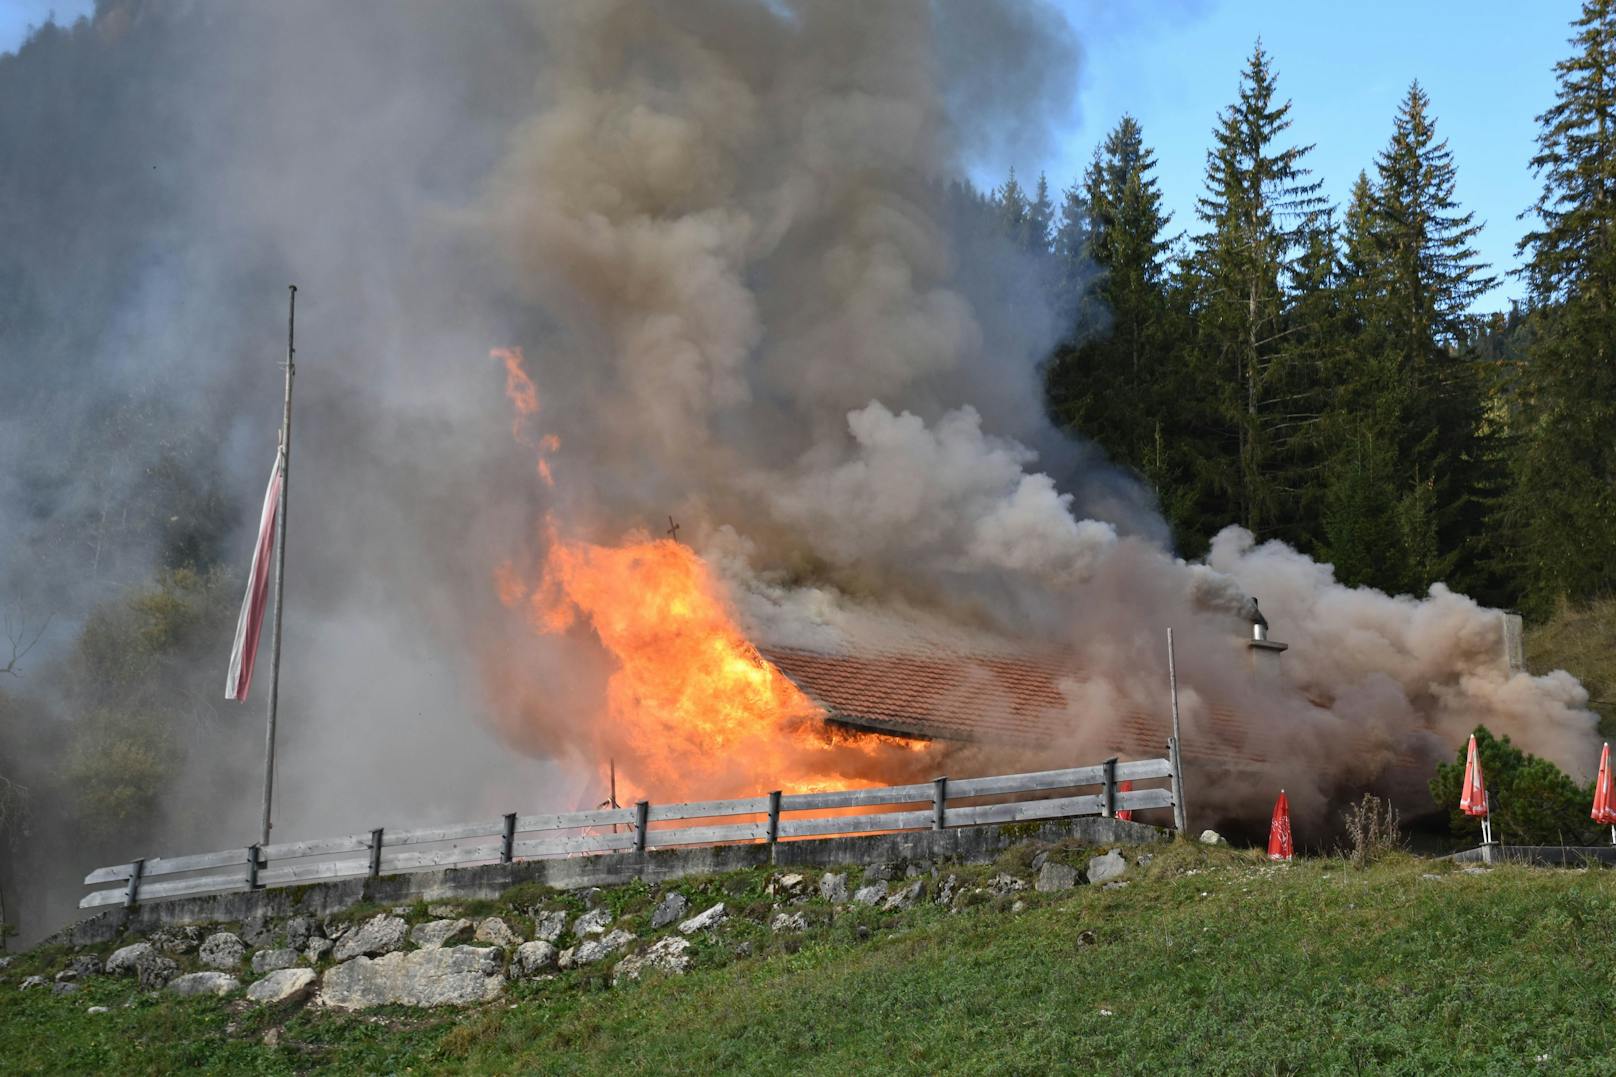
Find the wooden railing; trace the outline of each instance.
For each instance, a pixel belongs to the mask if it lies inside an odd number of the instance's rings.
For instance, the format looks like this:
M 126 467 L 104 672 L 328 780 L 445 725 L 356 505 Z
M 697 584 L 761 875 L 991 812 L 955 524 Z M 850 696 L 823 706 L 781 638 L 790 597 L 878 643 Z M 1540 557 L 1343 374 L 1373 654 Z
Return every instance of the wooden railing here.
M 342 837 L 239 848 L 221 852 L 137 860 L 91 871 L 84 885 L 120 884 L 88 893 L 80 902 L 81 908 L 208 893 L 229 892 L 460 865 L 486 864 L 581 854 L 745 842 L 775 843 L 781 840 L 982 825 L 1095 815 L 1112 816 L 1116 811 L 1174 807 L 1183 795 L 1170 758 L 1161 758 L 1020 774 L 961 779 L 939 778 L 927 783 L 818 793 L 783 794 L 779 792 L 743 799 L 653 805 L 643 801 L 628 807 L 558 814 L 510 815 L 484 822 L 404 831 L 374 830 Z M 1119 792 L 1118 782 L 1169 779 L 1169 785 Z M 836 811 L 888 805 L 880 812 L 803 817 L 800 813 Z M 990 798 L 1001 802 L 951 806 L 949 802 Z M 744 822 L 713 823 L 709 820 L 749 816 Z M 701 826 L 656 826 L 691 819 Z M 1003 800 L 1062 791 L 1067 795 Z M 1079 795 L 1071 791 L 1097 785 L 1098 791 Z

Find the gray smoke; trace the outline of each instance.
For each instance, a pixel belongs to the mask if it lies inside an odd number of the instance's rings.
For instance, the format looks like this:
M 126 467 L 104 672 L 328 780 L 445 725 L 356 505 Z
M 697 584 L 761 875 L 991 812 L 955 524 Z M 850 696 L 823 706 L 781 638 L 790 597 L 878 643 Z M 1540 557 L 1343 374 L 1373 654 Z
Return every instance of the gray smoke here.
M 1069 737 L 1048 756 L 1100 755 L 1124 715 L 1165 713 L 1164 628 L 1178 630 L 1188 751 L 1260 760 L 1256 774 L 1226 780 L 1207 767 L 1198 805 L 1212 816 L 1260 814 L 1281 785 L 1314 822 L 1331 798 L 1401 773 L 1426 776 L 1479 721 L 1580 774 L 1592 764 L 1592 717 L 1573 679 L 1507 674 L 1499 616 L 1439 587 L 1420 601 L 1338 586 L 1325 566 L 1231 528 L 1218 538 L 1205 565 L 1186 565 L 1161 546 L 1162 527 L 1143 496 L 1114 497 L 1121 483 L 1054 482 L 1034 447 L 1049 448 L 1035 366 L 1057 327 L 1026 291 L 1006 294 L 992 274 L 1020 270 L 1004 249 L 983 248 L 952 226 L 941 187 L 994 132 L 1025 132 L 1076 66 L 1049 13 L 1035 7 L 916 3 L 874 6 L 609 3 L 534 11 L 555 60 L 541 72 L 534 114 L 517 133 L 480 213 L 529 299 L 556 317 L 555 338 L 523 338 L 538 385 L 557 397 L 546 421 L 562 442 L 553 462 L 563 496 L 582 499 L 559 514 L 562 535 L 608 542 L 672 509 L 688 519 L 706 556 L 722 567 L 742 614 L 765 634 L 855 640 L 860 649 L 903 651 L 921 645 L 921 633 L 903 626 L 870 636 L 896 603 L 994 631 L 1030 650 L 1066 649 L 1084 670 L 1067 684 Z M 1246 661 L 1246 612 L 1255 593 L 1291 650 L 1270 669 Z M 1013 753 L 990 745 L 965 753 L 980 766 L 1005 765 Z M 996 83 L 988 75 L 1009 65 L 1017 77 Z M 979 47 L 958 51 L 961 31 Z
M 1275 760 L 1306 761 L 1319 799 L 1338 782 L 1373 778 L 1408 728 L 1430 729 L 1445 751 L 1478 719 L 1581 772 L 1592 722 L 1570 678 L 1506 678 L 1496 669 L 1494 618 L 1446 591 L 1423 602 L 1345 590 L 1296 554 L 1224 534 L 1205 567 L 1175 561 L 1149 494 L 1046 425 L 1036 364 L 1060 331 L 1009 244 L 966 226 L 947 186 L 977 163 L 1035 159 L 1075 99 L 1079 55 L 1059 16 L 1046 3 L 687 0 L 675 3 L 388 0 L 235 2 L 100 0 L 93 20 L 43 31 L 0 67 L 0 356 L 0 605 L 56 614 L 29 677 L 0 702 L 36 718 L 6 734 L 7 753 L 47 777 L 77 713 L 64 659 L 90 612 L 165 565 L 200 556 L 244 566 L 277 427 L 286 282 L 300 285 L 297 430 L 292 469 L 278 838 L 312 836 L 598 800 L 601 696 L 611 667 L 586 629 L 545 637 L 496 594 L 498 565 L 535 579 L 548 515 L 567 536 L 609 543 L 674 513 L 723 577 L 742 616 L 782 619 L 809 633 L 844 618 L 952 625 L 1077 649 L 1088 676 L 1070 687 L 1073 735 L 1063 760 L 1123 708 L 1162 709 L 1161 629 L 1180 630 L 1188 739 L 1220 736 L 1207 715 L 1252 696 L 1247 722 Z M 261 694 L 245 707 L 186 699 L 200 730 L 151 832 L 149 854 L 246 843 L 256 831 Z M 1248 593 L 1259 594 L 1288 652 L 1282 678 L 1254 692 L 1230 673 L 1227 646 Z M 536 478 L 531 445 L 514 438 L 494 347 L 523 347 L 543 405 L 527 429 L 556 437 L 553 491 Z M 186 660 L 216 698 L 229 638 Z M 56 906 L 103 851 L 57 877 Z M 1367 739 L 1378 751 L 1343 762 L 1338 746 Z

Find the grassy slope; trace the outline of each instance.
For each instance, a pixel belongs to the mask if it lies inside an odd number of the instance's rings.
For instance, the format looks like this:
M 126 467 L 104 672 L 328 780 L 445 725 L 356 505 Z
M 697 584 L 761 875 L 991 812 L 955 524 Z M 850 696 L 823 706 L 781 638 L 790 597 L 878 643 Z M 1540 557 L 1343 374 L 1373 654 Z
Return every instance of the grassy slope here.
M 1577 676 L 1590 693 L 1592 708 L 1601 715 L 1601 732 L 1608 737 L 1616 737 L 1616 598 L 1608 598 L 1578 608 L 1562 607 L 1550 621 L 1528 627 L 1525 634 L 1524 649 L 1528 668 L 1535 673 L 1543 673 L 1557 668 L 1566 670 Z
M 1361 873 L 1322 859 L 1279 868 L 1249 854 L 1182 846 L 1169 850 L 1126 888 L 1031 896 L 1027 911 L 1011 915 L 999 901 L 951 914 L 932 906 L 902 916 L 864 911 L 815 928 L 794 954 L 759 925 L 735 924 L 727 942 L 706 948 L 690 976 L 607 990 L 599 972 L 517 987 L 503 1002 L 464 1013 L 254 1012 L 235 1004 L 132 996 L 128 983 L 97 977 L 86 991 L 65 1000 L 12 986 L 28 968 L 13 966 L 0 989 L 0 1055 L 9 1071 L 157 1073 L 204 1064 L 232 1071 L 665 1073 L 1034 1072 L 1426 1073 L 1468 1064 L 1478 1072 L 1616 1073 L 1616 961 L 1616 874 L 1508 868 L 1471 876 L 1443 864 L 1402 858 Z M 753 939 L 758 956 L 735 961 L 729 950 L 741 936 Z M 96 1001 L 114 1007 L 107 1015 L 84 1013 Z M 874 927 L 868 941 L 858 941 L 857 924 Z

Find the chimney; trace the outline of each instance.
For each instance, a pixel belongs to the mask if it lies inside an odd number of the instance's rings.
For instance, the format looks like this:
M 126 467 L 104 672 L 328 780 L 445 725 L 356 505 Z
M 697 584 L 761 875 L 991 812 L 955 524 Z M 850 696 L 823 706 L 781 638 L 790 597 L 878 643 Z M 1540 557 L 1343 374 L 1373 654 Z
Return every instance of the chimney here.
M 1259 650 L 1277 654 L 1287 649 L 1288 645 L 1268 638 L 1269 624 L 1260 610 L 1257 600 L 1254 596 L 1251 600 L 1250 622 L 1251 626 L 1251 637 L 1248 643 L 1248 648 L 1253 657 Z
M 1523 624 L 1521 615 L 1511 612 L 1500 612 L 1504 645 L 1503 659 L 1507 672 L 1511 675 L 1526 671 L 1523 642 Z

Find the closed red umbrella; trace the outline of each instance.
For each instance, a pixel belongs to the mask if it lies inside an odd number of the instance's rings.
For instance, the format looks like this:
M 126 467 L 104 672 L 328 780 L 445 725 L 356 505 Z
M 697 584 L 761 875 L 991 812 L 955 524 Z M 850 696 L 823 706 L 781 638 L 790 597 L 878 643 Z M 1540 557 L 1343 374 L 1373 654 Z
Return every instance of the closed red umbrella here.
M 1132 821 L 1134 817 L 1134 813 L 1133 809 L 1118 809 L 1114 815 L 1118 819 Z M 1134 783 L 1130 780 L 1124 780 L 1117 785 L 1117 793 L 1132 792 Z
M 1598 823 L 1612 826 L 1612 843 L 1616 845 L 1616 792 L 1613 792 L 1613 777 L 1610 764 L 1610 748 L 1608 742 L 1604 744 L 1595 785 L 1595 791 L 1591 818 Z
M 1475 737 L 1473 733 L 1469 739 L 1466 765 L 1459 807 L 1462 813 L 1482 818 L 1483 838 L 1485 843 L 1491 844 L 1490 813 L 1481 762 L 1479 758 Z
M 1270 860 L 1292 861 L 1294 851 L 1288 801 L 1285 791 L 1281 790 L 1275 805 L 1272 818 L 1268 852 Z

